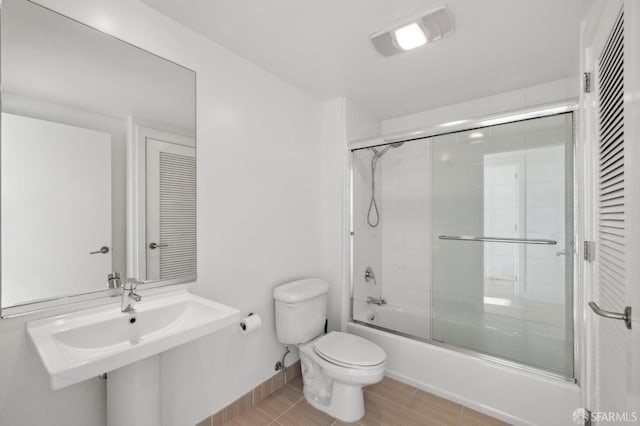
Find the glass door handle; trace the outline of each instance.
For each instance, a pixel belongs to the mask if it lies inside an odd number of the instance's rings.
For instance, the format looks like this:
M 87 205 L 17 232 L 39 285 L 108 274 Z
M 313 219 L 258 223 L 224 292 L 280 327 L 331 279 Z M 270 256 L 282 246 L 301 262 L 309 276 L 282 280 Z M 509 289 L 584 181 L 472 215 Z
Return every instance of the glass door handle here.
M 631 329 L 632 325 L 631 320 L 631 307 L 629 306 L 625 307 L 624 312 L 622 313 L 613 312 L 601 309 L 595 302 L 591 301 L 588 304 L 595 313 L 600 316 L 611 319 L 622 320 L 625 322 L 627 329 Z

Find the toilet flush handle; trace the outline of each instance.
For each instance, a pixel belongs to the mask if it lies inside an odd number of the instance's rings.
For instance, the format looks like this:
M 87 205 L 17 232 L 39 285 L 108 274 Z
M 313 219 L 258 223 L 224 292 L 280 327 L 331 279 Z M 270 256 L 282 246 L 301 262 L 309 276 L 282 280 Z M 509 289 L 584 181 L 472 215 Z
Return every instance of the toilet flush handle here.
M 297 306 L 297 304 L 293 303 L 287 303 L 286 306 L 290 309 L 295 309 Z

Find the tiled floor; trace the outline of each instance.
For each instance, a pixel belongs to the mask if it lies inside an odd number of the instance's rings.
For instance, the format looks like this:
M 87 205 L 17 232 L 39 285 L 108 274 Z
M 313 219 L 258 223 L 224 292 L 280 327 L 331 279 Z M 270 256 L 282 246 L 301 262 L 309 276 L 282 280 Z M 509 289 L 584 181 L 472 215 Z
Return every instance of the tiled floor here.
M 365 388 L 365 397 L 366 415 L 355 425 L 421 425 L 488 426 L 507 425 L 505 423 L 470 409 L 386 377 L 379 383 Z M 298 426 L 333 425 L 341 425 L 345 424 L 314 408 L 304 400 L 302 393 L 302 378 L 298 377 L 245 413 L 232 419 L 227 425 L 249 426 L 268 425 Z

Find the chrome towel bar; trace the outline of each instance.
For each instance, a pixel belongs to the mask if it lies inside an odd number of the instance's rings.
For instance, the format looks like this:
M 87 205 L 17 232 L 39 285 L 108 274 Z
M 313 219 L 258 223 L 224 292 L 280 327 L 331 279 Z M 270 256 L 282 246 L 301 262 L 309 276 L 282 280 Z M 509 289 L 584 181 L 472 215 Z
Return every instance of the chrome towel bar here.
M 458 236 L 440 235 L 438 238 L 442 240 L 472 241 L 477 242 L 486 242 L 509 243 L 531 244 L 548 245 L 556 245 L 557 241 L 553 240 L 543 239 L 522 239 L 514 238 L 492 237 L 466 236 Z

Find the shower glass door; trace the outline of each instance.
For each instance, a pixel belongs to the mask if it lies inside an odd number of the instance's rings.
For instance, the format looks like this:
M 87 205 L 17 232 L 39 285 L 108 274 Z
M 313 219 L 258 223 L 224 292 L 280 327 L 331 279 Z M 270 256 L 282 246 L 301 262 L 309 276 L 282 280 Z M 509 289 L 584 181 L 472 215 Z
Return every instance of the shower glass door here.
M 432 232 L 432 251 L 433 255 L 431 331 L 433 340 L 551 372 L 566 377 L 573 377 L 573 134 L 573 115 L 568 113 L 432 138 L 433 165 L 432 182 L 433 197 Z
M 522 365 L 567 378 L 573 378 L 573 216 L 573 113 L 566 113 L 404 142 L 354 150 L 352 157 L 352 307 L 352 320 L 365 325 L 483 356 Z

